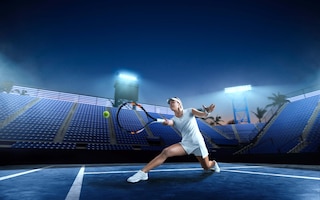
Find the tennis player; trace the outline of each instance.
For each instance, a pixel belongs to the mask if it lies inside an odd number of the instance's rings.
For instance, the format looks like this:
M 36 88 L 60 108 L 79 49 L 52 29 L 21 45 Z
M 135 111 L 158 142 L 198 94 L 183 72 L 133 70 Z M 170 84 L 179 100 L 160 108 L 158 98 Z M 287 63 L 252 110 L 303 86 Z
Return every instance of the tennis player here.
M 167 100 L 170 107 L 170 109 L 174 112 L 174 116 L 170 119 L 166 119 L 163 123 L 165 125 L 172 126 L 176 128 L 181 133 L 182 137 L 181 142 L 172 145 L 162 150 L 163 151 L 140 170 L 132 176 L 126 180 L 131 183 L 135 183 L 144 180 L 148 180 L 148 172 L 152 169 L 164 163 L 167 158 L 175 156 L 182 156 L 192 154 L 197 158 L 201 165 L 204 170 L 211 170 L 219 173 L 220 169 L 218 163 L 213 160 L 209 160 L 209 154 L 203 137 L 199 129 L 195 116 L 203 118 L 208 116 L 214 109 L 215 105 L 212 104 L 208 107 L 203 106 L 204 111 L 200 111 L 194 108 L 183 109 L 183 105 L 181 101 L 178 97 L 174 97 Z

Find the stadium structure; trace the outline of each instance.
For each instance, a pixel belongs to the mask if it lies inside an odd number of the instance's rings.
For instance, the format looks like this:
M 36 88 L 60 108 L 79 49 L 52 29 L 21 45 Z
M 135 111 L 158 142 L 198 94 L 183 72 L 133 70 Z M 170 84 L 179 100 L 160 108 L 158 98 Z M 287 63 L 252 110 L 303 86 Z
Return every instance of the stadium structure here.
M 147 162 L 167 146 L 180 141 L 181 137 L 179 133 L 171 127 L 154 124 L 141 133 L 133 135 L 122 132 L 118 126 L 115 117 L 117 110 L 112 99 L 65 93 L 19 86 L 14 86 L 12 91 L 26 90 L 28 95 L 20 95 L 14 92 L 10 93 L 0 93 L 0 165 L 20 164 L 79 163 L 96 163 Z M 294 163 L 299 164 L 320 164 L 320 92 L 312 92 L 307 94 L 293 97 L 286 103 L 274 111 L 266 121 L 258 123 L 235 124 L 212 126 L 203 119 L 196 118 L 211 156 L 215 159 L 226 162 Z M 171 118 L 173 114 L 169 108 L 160 106 L 143 104 L 145 108 L 155 117 L 161 117 Z M 167 161 L 197 161 L 191 156 L 171 158 Z M 102 112 L 108 110 L 112 115 L 108 118 L 103 118 Z M 128 117 L 139 117 L 139 112 L 133 111 Z

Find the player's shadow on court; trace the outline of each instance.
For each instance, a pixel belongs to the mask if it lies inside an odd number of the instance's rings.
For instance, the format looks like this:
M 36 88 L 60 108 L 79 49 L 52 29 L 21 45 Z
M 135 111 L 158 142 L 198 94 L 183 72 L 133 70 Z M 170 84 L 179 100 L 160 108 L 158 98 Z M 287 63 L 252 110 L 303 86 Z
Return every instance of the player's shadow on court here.
M 214 172 L 201 172 L 197 173 L 193 172 L 177 173 L 172 172 L 166 173 L 160 173 L 154 172 L 156 173 L 150 173 L 148 183 L 151 184 L 167 184 L 168 182 L 178 184 L 186 184 L 191 183 L 200 182 L 208 178 L 209 177 L 214 175 Z
M 127 189 L 128 186 L 146 185 L 153 186 L 161 186 L 167 187 L 170 185 L 188 184 L 192 184 L 197 183 L 203 181 L 211 176 L 214 176 L 215 172 L 150 172 L 148 181 L 141 181 L 137 183 L 129 183 L 126 181 L 126 177 L 119 177 L 119 175 L 108 175 L 108 177 L 102 176 L 92 178 L 86 177 L 86 184 L 92 187 L 106 188 L 110 188 Z

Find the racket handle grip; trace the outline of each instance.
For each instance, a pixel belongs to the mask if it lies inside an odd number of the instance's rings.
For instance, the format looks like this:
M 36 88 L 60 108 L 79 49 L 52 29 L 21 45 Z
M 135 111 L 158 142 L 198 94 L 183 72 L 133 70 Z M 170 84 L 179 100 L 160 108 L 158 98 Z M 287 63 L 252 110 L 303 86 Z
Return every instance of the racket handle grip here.
M 158 123 L 162 123 L 166 120 L 164 119 L 158 118 L 157 121 Z

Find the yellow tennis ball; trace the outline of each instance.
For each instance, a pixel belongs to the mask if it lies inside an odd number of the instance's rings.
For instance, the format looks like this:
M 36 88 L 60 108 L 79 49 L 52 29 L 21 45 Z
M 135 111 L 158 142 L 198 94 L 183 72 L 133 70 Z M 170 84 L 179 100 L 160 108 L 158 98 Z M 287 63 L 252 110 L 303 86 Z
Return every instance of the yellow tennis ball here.
M 107 111 L 104 111 L 103 114 L 104 118 L 108 118 L 110 115 L 111 114 Z

